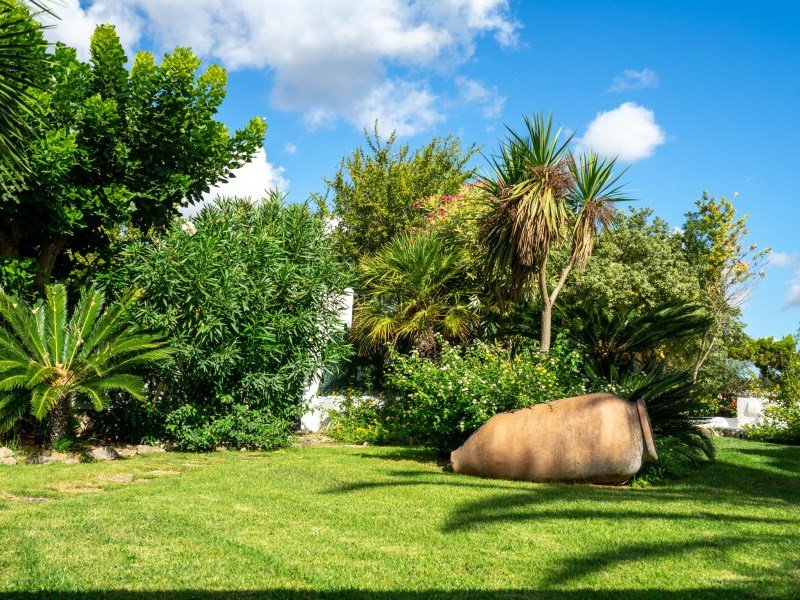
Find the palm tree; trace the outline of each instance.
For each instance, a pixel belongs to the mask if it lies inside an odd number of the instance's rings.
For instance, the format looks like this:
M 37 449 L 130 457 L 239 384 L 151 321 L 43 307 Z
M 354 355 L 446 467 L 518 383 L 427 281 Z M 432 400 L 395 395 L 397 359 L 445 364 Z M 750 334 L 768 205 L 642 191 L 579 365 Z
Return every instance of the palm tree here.
M 27 8 L 18 0 L 0 0 L 0 187 L 18 186 L 28 167 L 23 147 L 31 137 L 32 131 L 25 117 L 37 116 L 38 109 L 30 89 L 41 88 L 47 75 L 50 57 L 44 52 L 48 45 L 40 33 L 41 27 L 32 17 Z M 48 8 L 46 0 L 29 0 L 38 11 L 53 14 Z
M 407 342 L 423 354 L 430 354 L 437 346 L 433 336 L 438 333 L 452 339 L 464 339 L 477 321 L 477 316 L 470 306 L 467 293 L 460 289 L 459 252 L 458 248 L 448 248 L 440 238 L 431 233 L 406 233 L 398 236 L 379 252 L 362 260 L 360 267 L 363 284 L 362 290 L 366 299 L 355 311 L 353 332 L 361 352 L 375 350 L 387 344 L 394 347 L 400 342 Z
M 504 281 L 504 285 L 494 287 L 501 310 L 524 299 L 536 279 L 541 303 L 540 351 L 547 352 L 550 346 L 553 306 L 572 269 L 584 267 L 590 256 L 600 226 L 609 226 L 614 213 L 613 203 L 627 200 L 618 184 L 621 175 L 613 176 L 614 159 L 601 159 L 592 152 L 576 161 L 569 152 L 570 135 L 561 141 L 561 129 L 553 131 L 551 114 L 547 119 L 541 114 L 532 119 L 525 118 L 526 133 L 521 135 L 509 129 L 510 135 L 501 145 L 499 154 L 490 158 L 494 174 L 482 184 L 490 207 L 482 222 L 486 232 L 488 281 Z M 547 281 L 548 263 L 553 247 L 571 238 L 571 250 L 567 263 L 552 288 Z
M 69 317 L 66 286 L 58 284 L 46 287 L 46 298 L 31 308 L 17 298 L 0 290 L 0 392 L 6 392 L 0 400 L 0 432 L 8 430 L 28 409 L 39 420 L 49 418 L 49 444 L 67 433 L 73 402 L 79 395 L 87 397 L 98 411 L 106 405 L 108 392 L 112 390 L 126 391 L 139 400 L 144 398 L 144 379 L 135 373 L 138 369 L 166 359 L 172 351 L 159 336 L 143 332 L 128 324 L 123 316 L 137 295 L 130 291 L 118 302 L 105 307 L 103 294 L 93 287 L 83 294 Z

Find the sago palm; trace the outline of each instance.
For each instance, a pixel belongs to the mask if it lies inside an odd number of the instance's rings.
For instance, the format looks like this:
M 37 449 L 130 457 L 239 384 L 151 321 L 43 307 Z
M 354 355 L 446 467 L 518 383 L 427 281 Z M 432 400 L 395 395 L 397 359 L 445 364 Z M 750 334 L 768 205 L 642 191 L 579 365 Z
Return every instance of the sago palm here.
M 139 399 L 145 398 L 144 379 L 137 373 L 141 368 L 166 359 L 172 351 L 159 336 L 141 331 L 127 322 L 124 317 L 129 306 L 135 299 L 135 292 L 129 292 L 118 302 L 106 307 L 102 293 L 93 287 L 84 293 L 69 316 L 66 287 L 58 284 L 46 288 L 46 297 L 32 308 L 17 298 L 0 291 L 0 394 L 0 431 L 8 430 L 28 409 L 39 420 L 49 417 L 49 444 L 66 433 L 73 402 L 78 396 L 86 396 L 98 411 L 105 407 L 109 390 L 122 390 Z
M 440 238 L 430 233 L 415 234 L 407 233 L 397 237 L 379 252 L 364 259 L 360 265 L 365 301 L 358 305 L 354 317 L 354 336 L 362 352 L 377 349 L 387 344 L 393 347 L 400 342 L 406 342 L 424 353 L 430 350 L 434 334 L 439 333 L 450 339 L 464 339 L 478 320 L 469 303 L 468 294 L 460 288 L 459 248 L 448 248 Z

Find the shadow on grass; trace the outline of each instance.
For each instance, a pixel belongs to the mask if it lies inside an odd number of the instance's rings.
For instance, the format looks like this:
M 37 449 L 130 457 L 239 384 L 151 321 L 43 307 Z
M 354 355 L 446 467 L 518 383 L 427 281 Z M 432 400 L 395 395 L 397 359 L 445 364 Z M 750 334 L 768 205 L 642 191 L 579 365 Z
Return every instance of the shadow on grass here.
M 765 587 L 754 582 L 738 582 L 723 588 L 698 587 L 672 591 L 657 589 L 626 589 L 607 591 L 584 589 L 562 591 L 533 589 L 469 590 L 450 590 L 386 591 L 349 589 L 332 591 L 299 591 L 277 588 L 269 589 L 218 591 L 190 590 L 136 591 L 114 590 L 92 590 L 71 592 L 53 591 L 27 592 L 0 592 L 0 600 L 78 600 L 155 600 L 159 599 L 192 600 L 264 599 L 315 600 L 339 599 L 344 600 L 509 600 L 534 599 L 601 599 L 605 598 L 641 600 L 689 598 L 703 600 L 709 599 L 752 598 L 796 599 L 795 590 L 789 590 L 784 593 Z

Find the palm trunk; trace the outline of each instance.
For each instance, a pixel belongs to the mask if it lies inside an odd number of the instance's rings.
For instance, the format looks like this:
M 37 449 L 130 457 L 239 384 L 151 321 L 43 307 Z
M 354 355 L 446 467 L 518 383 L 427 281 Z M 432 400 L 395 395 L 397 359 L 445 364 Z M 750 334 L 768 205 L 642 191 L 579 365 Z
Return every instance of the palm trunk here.
M 60 438 L 70 433 L 70 426 L 72 419 L 72 399 L 69 394 L 60 398 L 50 411 L 48 415 L 48 435 L 46 444 L 48 448 L 53 448 L 54 443 Z
M 551 344 L 552 314 L 552 303 L 549 291 L 547 285 L 547 276 L 546 272 L 547 264 L 547 257 L 544 258 L 538 272 L 539 288 L 542 304 L 541 315 L 540 352 L 548 352 Z

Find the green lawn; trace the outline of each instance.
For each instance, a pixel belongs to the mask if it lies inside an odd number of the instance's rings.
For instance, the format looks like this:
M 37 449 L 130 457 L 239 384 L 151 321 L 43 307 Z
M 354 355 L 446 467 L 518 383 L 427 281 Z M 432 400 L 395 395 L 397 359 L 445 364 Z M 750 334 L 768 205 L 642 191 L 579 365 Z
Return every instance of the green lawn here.
M 542 485 L 477 479 L 444 472 L 424 453 L 410 449 L 359 447 L 306 447 L 271 453 L 159 454 L 110 463 L 0 467 L 0 598 L 323 598 L 470 598 L 585 597 L 800 598 L 800 448 L 721 439 L 718 460 L 682 482 L 644 489 L 567 485 Z

